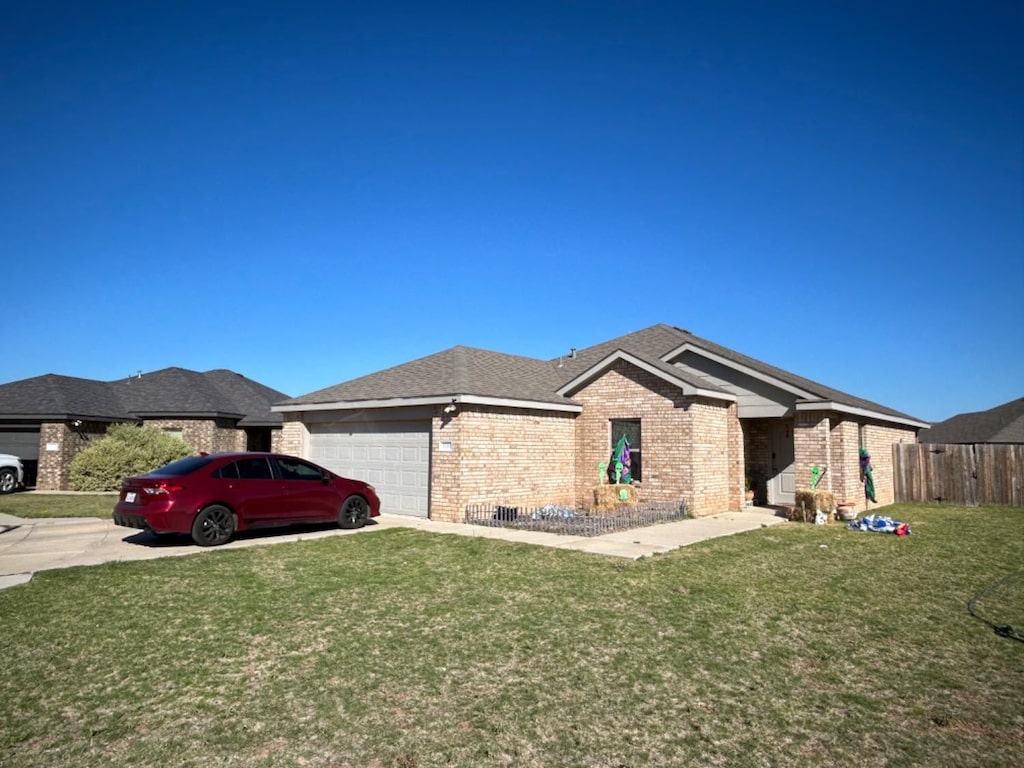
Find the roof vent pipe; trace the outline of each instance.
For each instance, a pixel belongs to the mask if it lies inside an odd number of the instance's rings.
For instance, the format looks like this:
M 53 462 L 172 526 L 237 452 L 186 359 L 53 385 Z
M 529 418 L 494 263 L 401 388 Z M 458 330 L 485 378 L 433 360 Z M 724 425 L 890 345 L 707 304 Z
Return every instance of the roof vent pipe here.
M 576 351 L 577 351 L 575 347 L 571 347 L 570 355 L 570 359 L 576 359 Z

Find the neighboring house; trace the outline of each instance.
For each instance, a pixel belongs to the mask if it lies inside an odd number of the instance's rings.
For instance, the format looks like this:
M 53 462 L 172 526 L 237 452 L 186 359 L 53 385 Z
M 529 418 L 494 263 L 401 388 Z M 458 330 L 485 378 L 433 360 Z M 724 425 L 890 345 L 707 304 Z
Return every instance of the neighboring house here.
M 280 443 L 282 415 L 271 411 L 271 405 L 289 396 L 225 369 L 200 372 L 174 367 L 110 382 L 50 374 L 0 385 L 0 452 L 20 456 L 26 465 L 26 484 L 41 490 L 67 490 L 69 462 L 94 439 L 103 435 L 110 423 L 127 422 L 141 423 L 177 435 L 198 451 L 276 450 Z
M 937 444 L 1024 443 L 1024 398 L 1020 398 L 985 411 L 959 414 L 920 432 L 919 441 L 923 443 Z
M 692 514 L 703 515 L 741 508 L 748 477 L 761 503 L 793 505 L 796 488 L 809 485 L 813 466 L 824 472 L 818 486 L 865 507 L 858 452 L 864 446 L 872 455 L 877 503 L 893 502 L 892 443 L 916 441 L 917 432 L 928 424 L 905 414 L 841 392 L 758 361 L 674 327 L 657 325 L 553 360 L 538 360 L 461 346 L 277 404 L 272 409 L 284 416 L 283 449 L 374 484 L 382 498 L 382 511 L 462 522 L 467 505 L 479 503 L 530 506 L 552 503 L 591 506 L 602 463 L 607 462 L 614 442 L 625 433 L 632 443 L 635 484 L 643 501 L 685 501 Z

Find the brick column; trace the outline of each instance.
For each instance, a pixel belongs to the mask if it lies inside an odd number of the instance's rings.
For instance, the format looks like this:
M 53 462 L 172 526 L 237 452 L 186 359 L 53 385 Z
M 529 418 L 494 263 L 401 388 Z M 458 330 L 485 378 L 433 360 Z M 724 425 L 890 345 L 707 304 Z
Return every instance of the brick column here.
M 797 489 L 810 488 L 812 467 L 816 465 L 823 471 L 828 467 L 831 454 L 830 443 L 830 428 L 829 411 L 798 411 L 794 423 L 794 462 L 795 484 Z M 831 473 L 831 469 L 827 470 L 826 477 Z

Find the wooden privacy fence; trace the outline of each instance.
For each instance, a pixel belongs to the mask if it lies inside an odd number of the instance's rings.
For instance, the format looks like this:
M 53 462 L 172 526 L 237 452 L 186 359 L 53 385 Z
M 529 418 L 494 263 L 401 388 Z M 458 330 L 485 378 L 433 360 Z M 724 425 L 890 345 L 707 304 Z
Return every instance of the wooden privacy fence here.
M 895 494 L 896 502 L 919 503 L 943 502 L 965 506 L 991 505 L 1024 506 L 1024 445 L 1018 444 L 901 444 L 893 445 Z

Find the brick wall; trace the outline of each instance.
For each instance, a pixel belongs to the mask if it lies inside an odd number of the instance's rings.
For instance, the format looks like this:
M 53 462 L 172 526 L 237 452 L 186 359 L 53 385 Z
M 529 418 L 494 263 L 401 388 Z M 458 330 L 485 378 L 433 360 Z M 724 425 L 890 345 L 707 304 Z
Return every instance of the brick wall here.
M 811 487 L 812 471 L 814 465 L 826 473 L 818 487 L 828 489 L 833 479 L 833 468 L 828 467 L 831 450 L 831 425 L 828 411 L 798 411 L 795 418 L 793 435 L 794 445 L 794 465 L 795 483 L 797 490 Z
M 105 435 L 109 422 L 84 422 L 80 427 L 73 427 L 63 422 L 42 423 L 40 431 L 40 447 L 36 489 L 49 491 L 69 490 L 69 473 L 70 463 L 79 452 Z M 244 429 L 238 429 L 232 420 L 156 419 L 144 421 L 144 426 L 160 430 L 174 430 L 182 432 L 182 439 L 195 450 L 212 453 L 221 452 L 244 451 L 246 447 L 246 435 Z M 281 430 L 273 429 L 272 441 L 282 442 Z
M 828 490 L 832 491 L 838 502 L 854 502 L 858 511 L 864 507 L 864 491 L 859 476 L 859 463 L 858 424 L 855 420 L 841 418 L 837 413 L 831 422 L 829 471 L 826 477 Z
M 742 490 L 742 435 L 734 407 L 722 401 L 686 397 L 674 386 L 652 374 L 619 360 L 608 372 L 573 395 L 573 399 L 583 405 L 584 411 L 576 420 L 576 503 L 588 505 L 593 503 L 593 491 L 599 477 L 598 465 L 608 461 L 611 450 L 610 419 L 641 419 L 643 477 L 636 485 L 640 500 L 674 502 L 685 500 L 692 515 L 705 515 L 738 508 Z
M 49 422 L 41 424 L 39 454 L 36 485 L 37 490 L 48 491 L 69 490 L 69 465 L 78 453 L 105 434 L 108 424 L 103 422 L 84 422 L 80 427 L 73 427 L 63 422 Z
M 212 420 L 177 419 L 144 420 L 144 426 L 161 430 L 173 430 L 182 432 L 182 439 L 197 452 L 217 453 L 224 452 L 244 451 L 246 447 L 246 436 L 243 429 L 238 429 L 233 421 L 224 419 Z
M 548 503 L 572 504 L 574 487 L 574 414 L 569 413 L 460 405 L 455 415 L 447 415 L 439 407 L 433 418 L 431 454 L 431 491 L 430 514 L 433 519 L 462 522 L 466 505 L 481 503 L 505 504 L 513 506 L 541 506 Z
M 430 510 L 429 514 L 432 519 L 454 522 L 461 522 L 464 518 L 465 507 L 467 503 L 461 489 L 461 429 L 464 422 L 459 421 L 466 412 L 451 415 L 443 413 L 442 407 L 437 407 L 432 418 L 432 436 L 430 466 Z M 494 503 L 503 503 L 494 498 Z
M 729 469 L 727 488 L 727 509 L 731 510 L 740 508 L 745 502 L 745 487 L 743 433 L 738 415 L 738 406 L 734 403 L 729 403 L 724 414 L 728 436 L 728 444 L 727 465 Z
M 690 461 L 693 473 L 692 502 L 688 499 L 688 504 L 695 515 L 711 514 L 740 508 L 743 491 L 741 452 L 738 442 L 741 432 L 735 413 L 735 404 L 726 405 L 719 401 L 695 397 L 689 408 L 692 420 L 692 451 Z
M 309 442 L 309 429 L 302 420 L 302 413 L 283 413 L 284 421 L 281 429 L 272 431 L 272 451 L 297 456 L 306 456 L 305 452 Z
M 869 422 L 865 425 L 863 435 L 866 447 L 871 457 L 872 473 L 875 487 L 877 504 L 870 504 L 871 507 L 895 503 L 894 462 L 892 445 L 898 443 L 917 443 L 916 432 L 909 428 L 903 428 L 893 425 Z M 860 498 L 864 498 L 862 492 Z
M 892 444 L 903 442 L 916 442 L 916 433 L 913 429 L 828 411 L 801 411 L 797 414 L 794 433 L 795 467 L 798 488 L 809 487 L 811 470 L 814 465 L 827 469 L 819 487 L 832 491 L 838 501 L 852 501 L 857 503 L 857 509 L 862 512 L 867 506 L 860 474 L 859 449 L 862 441 L 871 456 L 876 502 L 872 507 L 895 503 L 894 493 Z

